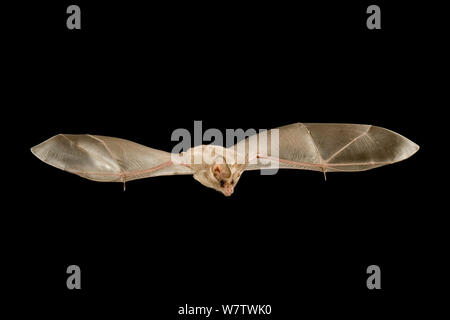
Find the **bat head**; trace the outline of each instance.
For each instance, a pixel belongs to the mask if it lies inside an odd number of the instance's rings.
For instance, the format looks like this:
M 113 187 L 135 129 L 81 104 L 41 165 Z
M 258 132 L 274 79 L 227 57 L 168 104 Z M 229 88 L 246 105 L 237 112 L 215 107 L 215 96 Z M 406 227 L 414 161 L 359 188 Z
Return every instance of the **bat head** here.
M 233 165 L 225 164 L 227 163 L 219 164 L 215 163 L 204 170 L 199 171 L 194 174 L 194 178 L 205 186 L 216 190 L 222 193 L 226 196 L 231 196 L 234 190 L 234 188 L 239 180 L 244 168 L 242 165 L 233 164 Z

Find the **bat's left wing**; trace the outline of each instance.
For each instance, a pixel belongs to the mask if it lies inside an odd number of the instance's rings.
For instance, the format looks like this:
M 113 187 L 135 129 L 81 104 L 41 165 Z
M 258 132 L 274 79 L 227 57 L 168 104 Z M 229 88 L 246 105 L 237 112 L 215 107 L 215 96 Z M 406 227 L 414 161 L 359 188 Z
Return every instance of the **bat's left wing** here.
M 297 123 L 278 128 L 276 134 L 273 129 L 267 132 L 267 142 L 263 142 L 262 145 L 266 144 L 266 148 L 261 148 L 261 133 L 253 141 L 259 145 L 255 148 L 249 148 L 251 137 L 240 142 L 233 147 L 238 151 L 244 149 L 247 164 L 246 170 L 266 169 L 272 167 L 313 170 L 323 172 L 346 171 L 362 171 L 401 161 L 408 158 L 418 150 L 419 146 L 408 139 L 390 130 L 370 125 L 346 124 Z
M 110 137 L 85 134 L 85 135 L 59 134 L 30 149 L 32 153 L 45 163 L 91 180 L 105 182 L 122 182 L 155 176 L 168 175 L 191 174 L 194 173 L 188 166 L 172 163 L 170 153 L 150 148 L 127 140 Z

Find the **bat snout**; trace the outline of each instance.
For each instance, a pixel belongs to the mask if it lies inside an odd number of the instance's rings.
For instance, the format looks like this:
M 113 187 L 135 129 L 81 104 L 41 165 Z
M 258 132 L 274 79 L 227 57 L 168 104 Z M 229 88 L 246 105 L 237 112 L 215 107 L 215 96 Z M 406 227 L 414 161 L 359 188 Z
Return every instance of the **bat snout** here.
M 223 194 L 227 197 L 231 196 L 233 194 L 234 188 L 232 187 L 225 187 L 223 190 Z

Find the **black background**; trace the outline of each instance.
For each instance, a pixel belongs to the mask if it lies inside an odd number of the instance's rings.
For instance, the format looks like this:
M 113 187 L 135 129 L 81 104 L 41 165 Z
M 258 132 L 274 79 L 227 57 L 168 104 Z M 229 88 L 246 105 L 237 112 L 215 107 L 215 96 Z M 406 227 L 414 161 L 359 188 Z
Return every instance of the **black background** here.
M 279 319 L 311 313 L 317 316 L 344 315 L 360 318 L 433 310 L 424 306 L 423 296 L 436 292 L 432 288 L 443 276 L 440 223 L 443 213 L 437 202 L 439 195 L 434 180 L 446 170 L 436 163 L 439 127 L 443 105 L 437 98 L 446 81 L 436 81 L 442 71 L 443 37 L 438 28 L 439 19 L 433 18 L 439 8 L 375 1 L 382 9 L 382 30 L 366 30 L 366 9 L 373 2 L 300 4 L 262 3 L 173 3 L 150 5 L 127 2 L 58 1 L 53 4 L 34 3 L 17 8 L 18 17 L 10 25 L 7 65 L 12 68 L 6 90 L 12 97 L 3 121 L 15 160 L 7 166 L 8 199 L 15 205 L 6 210 L 6 248 L 14 255 L 4 263 L 16 272 L 11 277 L 17 297 L 29 296 L 35 303 L 18 311 L 38 310 L 61 317 L 72 315 L 140 314 L 154 319 L 177 318 L 178 307 L 186 304 L 216 306 L 223 304 L 272 304 L 272 317 L 253 317 Z M 172 131 L 180 127 L 193 131 L 193 120 L 203 120 L 203 128 L 245 128 L 267 129 L 295 122 L 335 122 L 373 124 L 394 130 L 421 145 L 421 150 L 407 161 L 368 172 L 329 174 L 326 182 L 321 174 L 305 171 L 280 171 L 276 176 L 260 176 L 258 172 L 246 172 L 230 199 L 197 183 L 190 176 L 162 177 L 129 182 L 125 193 L 120 184 L 104 184 L 85 180 L 46 165 L 32 155 L 29 148 L 58 133 L 87 133 L 120 137 L 169 152 L 177 142 L 170 141 Z M 68 4 L 81 5 L 82 30 L 66 30 L 66 11 Z M 70 291 L 66 288 L 66 268 L 73 263 L 82 269 L 82 289 Z M 368 291 L 366 268 L 373 263 L 381 267 L 383 289 Z

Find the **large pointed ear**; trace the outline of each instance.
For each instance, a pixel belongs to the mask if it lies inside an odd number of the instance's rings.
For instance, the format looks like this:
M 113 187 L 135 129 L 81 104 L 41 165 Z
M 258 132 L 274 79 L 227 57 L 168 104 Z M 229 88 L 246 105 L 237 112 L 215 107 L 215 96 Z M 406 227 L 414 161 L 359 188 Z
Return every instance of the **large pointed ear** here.
M 215 176 L 218 175 L 220 175 L 222 171 L 219 165 L 215 164 L 213 167 L 213 169 L 212 169 Z
M 214 164 L 213 168 L 212 169 L 214 176 L 217 180 L 223 179 L 224 178 L 228 178 L 231 174 L 231 172 L 227 165 L 223 164 Z

